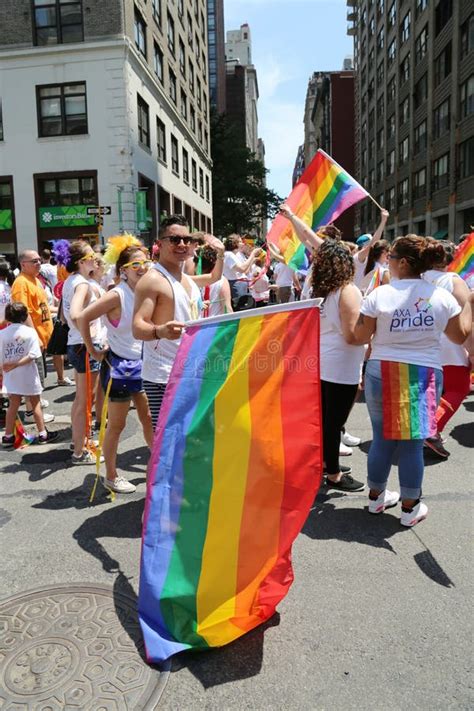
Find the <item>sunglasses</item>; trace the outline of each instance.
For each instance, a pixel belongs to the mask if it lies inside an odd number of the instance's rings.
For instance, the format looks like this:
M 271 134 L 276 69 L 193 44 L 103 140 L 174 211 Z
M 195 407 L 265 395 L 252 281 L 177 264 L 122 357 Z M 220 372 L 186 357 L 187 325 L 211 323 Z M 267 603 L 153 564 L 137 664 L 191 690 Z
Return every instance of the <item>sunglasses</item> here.
M 169 237 L 163 237 L 162 240 L 167 240 L 173 245 L 178 246 L 182 241 L 185 246 L 189 246 L 191 244 L 199 242 L 200 240 L 190 236 L 180 237 L 182 236 L 171 236 Z
M 142 268 L 149 269 L 152 263 L 150 260 L 134 260 L 136 261 L 129 262 L 123 265 L 122 264 L 122 269 L 128 268 L 129 267 L 136 271 L 137 271 Z
M 97 259 L 96 255 L 97 254 L 93 253 L 85 256 L 78 261 L 82 262 L 89 261 Z

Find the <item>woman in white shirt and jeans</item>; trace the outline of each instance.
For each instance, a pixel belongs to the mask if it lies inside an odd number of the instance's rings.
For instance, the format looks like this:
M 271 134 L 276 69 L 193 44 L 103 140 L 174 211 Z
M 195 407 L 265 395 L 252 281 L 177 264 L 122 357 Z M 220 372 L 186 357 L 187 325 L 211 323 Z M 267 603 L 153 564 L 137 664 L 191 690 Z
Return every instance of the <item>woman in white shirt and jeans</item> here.
M 441 337 L 443 333 L 455 343 L 461 344 L 469 334 L 471 319 L 469 303 L 463 309 L 449 292 L 424 281 L 420 278 L 440 257 L 444 248 L 430 238 L 410 235 L 396 239 L 389 254 L 390 284 L 381 286 L 364 299 L 359 320 L 354 330 L 352 342 L 358 344 L 368 343 L 372 338 L 372 349 L 365 376 L 365 394 L 373 429 L 373 438 L 368 459 L 369 513 L 378 514 L 402 500 L 401 525 L 412 526 L 426 517 L 428 508 L 420 499 L 424 471 L 423 452 L 425 430 L 436 431 L 435 412 L 442 388 Z M 399 492 L 390 492 L 386 487 L 393 455 L 398 449 Z M 396 372 L 400 374 L 399 382 L 391 375 Z M 405 379 L 409 373 L 409 389 Z

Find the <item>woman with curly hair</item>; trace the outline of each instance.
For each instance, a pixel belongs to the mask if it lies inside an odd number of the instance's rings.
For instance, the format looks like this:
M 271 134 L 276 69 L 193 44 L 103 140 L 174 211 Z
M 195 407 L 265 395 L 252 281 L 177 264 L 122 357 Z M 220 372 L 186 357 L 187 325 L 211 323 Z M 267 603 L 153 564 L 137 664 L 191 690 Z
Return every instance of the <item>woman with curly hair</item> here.
M 348 340 L 357 320 L 362 300 L 361 291 L 353 284 L 354 272 L 354 261 L 350 252 L 342 243 L 328 238 L 319 247 L 314 256 L 311 278 L 311 296 L 324 298 L 321 310 L 320 363 L 322 402 L 323 445 L 326 479 L 328 487 L 345 491 L 358 491 L 364 488 L 364 483 L 355 480 L 350 474 L 351 467 L 340 466 L 339 459 L 341 432 L 349 415 L 357 394 L 364 352 L 363 346 L 349 345 Z

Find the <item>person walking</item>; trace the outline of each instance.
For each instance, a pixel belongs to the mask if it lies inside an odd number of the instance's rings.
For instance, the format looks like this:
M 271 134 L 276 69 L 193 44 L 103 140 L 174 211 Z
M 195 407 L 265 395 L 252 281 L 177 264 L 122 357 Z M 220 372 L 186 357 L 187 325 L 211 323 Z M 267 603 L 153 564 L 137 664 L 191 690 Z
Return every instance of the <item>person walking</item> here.
M 433 239 L 410 235 L 395 240 L 389 254 L 390 283 L 374 290 L 363 301 L 359 318 L 349 339 L 355 345 L 371 342 L 372 348 L 365 375 L 365 394 L 373 431 L 373 438 L 368 457 L 369 513 L 378 514 L 402 500 L 401 524 L 410 528 L 427 517 L 428 508 L 421 498 L 424 469 L 423 454 L 424 439 L 436 433 L 436 408 L 442 389 L 441 338 L 443 333 L 456 344 L 463 344 L 469 333 L 472 321 L 470 306 L 467 302 L 462 308 L 450 292 L 422 280 L 421 275 L 429 270 L 443 258 L 443 247 Z M 393 457 L 397 450 L 400 493 L 387 490 L 387 484 Z

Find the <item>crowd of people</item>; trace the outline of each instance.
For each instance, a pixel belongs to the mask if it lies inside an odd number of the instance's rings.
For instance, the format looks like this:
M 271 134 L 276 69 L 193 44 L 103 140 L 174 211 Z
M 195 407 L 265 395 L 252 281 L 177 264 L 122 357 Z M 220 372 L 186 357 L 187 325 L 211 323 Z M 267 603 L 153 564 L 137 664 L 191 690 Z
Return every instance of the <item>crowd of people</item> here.
M 345 241 L 334 224 L 312 230 L 285 205 L 280 209 L 307 250 L 308 263 L 302 272 L 292 271 L 275 245 L 256 246 L 252 240 L 233 233 L 223 241 L 208 234 L 191 233 L 184 217 L 176 214 L 163 220 L 152 257 L 136 236 L 126 234 L 109 238 L 105 249 L 93 248 L 88 242 L 60 240 L 40 255 L 32 249 L 19 254 L 17 275 L 13 275 L 6 261 L 0 261 L 0 363 L 2 368 L 4 397 L 8 399 L 2 447 L 13 448 L 19 408 L 25 400 L 24 421 L 37 424 L 37 445 L 56 441 L 59 432 L 46 429 L 55 416 L 43 412 L 49 403 L 41 397 L 46 375 L 46 357 L 53 333 L 53 318 L 64 328 L 64 351 L 50 350 L 58 385 L 75 388 L 71 412 L 71 465 L 93 465 L 98 457 L 105 465 L 105 488 L 125 495 L 136 487 L 116 470 L 117 451 L 131 405 L 135 407 L 146 444 L 151 447 L 162 401 L 186 323 L 196 319 L 298 299 L 322 298 L 320 355 L 324 470 L 328 487 L 346 492 L 361 491 L 366 484 L 353 478 L 351 467 L 340 464 L 340 457 L 349 455 L 361 440 L 345 431 L 345 424 L 363 387 L 374 434 L 368 457 L 368 512 L 378 514 L 401 501 L 401 524 L 409 527 L 426 518 L 427 506 L 421 499 L 425 447 L 441 458 L 449 457 L 442 434 L 469 391 L 474 350 L 472 331 L 473 292 L 457 274 L 447 270 L 456 250 L 452 242 L 412 235 L 397 238 L 391 245 L 382 238 L 388 215 L 383 209 L 376 233 L 363 235 L 354 243 Z M 386 487 L 394 453 L 398 453 L 399 492 L 389 491 Z M 411 391 L 403 391 L 401 373 L 409 373 Z M 64 375 L 65 358 L 74 371 L 73 380 Z M 407 418 L 419 418 L 418 429 L 406 425 Z

